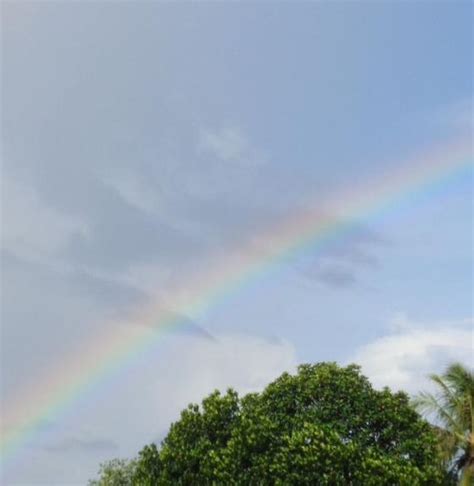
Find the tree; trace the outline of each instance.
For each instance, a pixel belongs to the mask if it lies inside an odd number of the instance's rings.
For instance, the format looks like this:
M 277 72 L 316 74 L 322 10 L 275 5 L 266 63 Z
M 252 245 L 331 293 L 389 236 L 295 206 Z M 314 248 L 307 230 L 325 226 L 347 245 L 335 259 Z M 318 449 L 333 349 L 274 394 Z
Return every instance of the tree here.
M 437 428 L 441 450 L 445 461 L 454 474 L 459 477 L 462 485 L 469 485 L 474 484 L 474 373 L 458 362 L 450 365 L 442 375 L 434 374 L 430 376 L 438 391 L 434 394 L 424 392 L 419 394 L 414 403 L 418 410 L 434 417 L 442 427 Z
M 138 484 L 142 486 L 155 486 L 159 481 L 161 473 L 161 461 L 158 450 L 155 444 L 151 444 L 144 447 L 140 452 L 134 468 L 133 474 L 131 478 L 133 484 Z
M 99 475 L 99 479 L 89 481 L 89 486 L 131 486 L 133 483 L 133 478 L 135 474 L 136 462 L 122 459 L 114 459 L 100 465 Z
M 432 486 L 448 484 L 438 458 L 437 439 L 432 427 L 411 407 L 407 395 L 403 393 L 393 393 L 388 389 L 375 391 L 356 365 L 340 367 L 332 362 L 300 366 L 296 375 L 285 373 L 259 393 L 249 394 L 241 398 L 231 389 L 225 395 L 215 392 L 203 400 L 202 405 L 191 405 L 181 413 L 180 419 L 172 425 L 159 450 L 154 445 L 143 448 L 136 462 L 135 474 L 131 484 L 138 485 L 312 485 L 428 485 Z

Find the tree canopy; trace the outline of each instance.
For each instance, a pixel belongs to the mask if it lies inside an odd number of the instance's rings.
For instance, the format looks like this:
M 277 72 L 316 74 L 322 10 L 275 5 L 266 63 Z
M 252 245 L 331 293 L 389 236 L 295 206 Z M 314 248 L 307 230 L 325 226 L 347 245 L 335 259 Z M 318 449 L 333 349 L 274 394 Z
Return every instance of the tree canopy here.
M 356 365 L 340 367 L 334 363 L 321 363 L 313 365 L 301 365 L 295 375 L 284 373 L 261 392 L 248 394 L 240 398 L 231 388 L 224 395 L 216 391 L 204 399 L 201 405 L 191 404 L 182 412 L 179 420 L 173 424 L 159 449 L 154 444 L 144 447 L 133 464 L 133 476 L 131 484 L 147 486 L 156 485 L 348 485 L 438 485 L 449 484 L 438 459 L 437 439 L 432 427 L 410 406 L 408 395 L 402 392 L 394 393 L 387 389 L 375 391 Z M 100 480 L 96 484 L 106 486 L 110 484 Z

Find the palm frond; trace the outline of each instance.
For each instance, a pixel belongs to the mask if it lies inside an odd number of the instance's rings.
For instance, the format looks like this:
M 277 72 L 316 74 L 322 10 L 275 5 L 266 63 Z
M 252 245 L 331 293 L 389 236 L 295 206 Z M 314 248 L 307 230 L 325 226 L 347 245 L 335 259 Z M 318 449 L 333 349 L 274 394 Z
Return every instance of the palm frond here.
M 460 363 L 453 363 L 447 367 L 444 373 L 440 375 L 434 374 L 429 377 L 436 386 L 438 392 L 434 394 L 423 392 L 413 399 L 413 404 L 417 410 L 442 427 L 435 426 L 443 459 L 448 468 L 460 474 L 462 478 L 461 484 L 471 484 L 465 481 L 470 481 L 471 444 L 474 427 L 474 372 Z
M 423 414 L 434 415 L 444 424 L 446 428 L 452 432 L 460 432 L 459 425 L 443 404 L 440 399 L 429 393 L 425 392 L 421 392 L 418 396 L 413 399 L 413 404 L 418 411 Z

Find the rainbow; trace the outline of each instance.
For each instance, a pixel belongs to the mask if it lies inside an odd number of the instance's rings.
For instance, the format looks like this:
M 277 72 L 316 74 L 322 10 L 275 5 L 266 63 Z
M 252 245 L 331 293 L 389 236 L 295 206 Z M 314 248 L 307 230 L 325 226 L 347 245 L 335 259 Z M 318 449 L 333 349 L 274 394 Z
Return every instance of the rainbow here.
M 82 396 L 142 354 L 153 349 L 159 339 L 170 330 L 183 324 L 177 315 L 197 317 L 230 294 L 257 278 L 279 263 L 308 250 L 315 251 L 348 234 L 355 221 L 370 221 L 394 212 L 401 206 L 412 203 L 414 197 L 425 196 L 465 178 L 472 181 L 472 167 L 473 157 L 471 141 L 462 139 L 452 142 L 429 152 L 425 151 L 395 165 L 395 169 L 371 178 L 335 194 L 323 212 L 313 205 L 248 241 L 246 245 L 217 261 L 205 273 L 187 277 L 185 282 L 169 290 L 166 296 L 114 327 L 114 331 L 104 331 L 82 346 L 61 365 L 31 386 L 20 391 L 5 404 L 2 411 L 1 453 L 4 460 L 9 457 L 38 432 L 45 421 L 62 413 Z

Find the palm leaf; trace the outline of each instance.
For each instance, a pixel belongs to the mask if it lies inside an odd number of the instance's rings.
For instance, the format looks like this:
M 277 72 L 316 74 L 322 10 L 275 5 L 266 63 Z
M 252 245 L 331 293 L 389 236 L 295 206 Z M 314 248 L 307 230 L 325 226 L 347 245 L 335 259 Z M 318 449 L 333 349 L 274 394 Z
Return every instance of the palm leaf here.
M 435 426 L 443 459 L 447 468 L 453 470 L 460 475 L 461 484 L 471 484 L 471 476 L 470 465 L 473 461 L 474 447 L 473 441 L 474 419 L 474 372 L 459 363 L 452 363 L 441 376 L 434 374 L 430 376 L 431 381 L 435 384 L 438 391 L 434 394 L 423 392 L 413 399 L 413 403 L 416 409 L 421 413 L 435 419 L 442 427 Z

